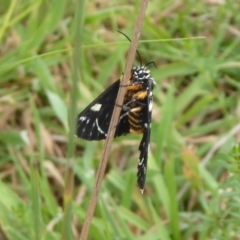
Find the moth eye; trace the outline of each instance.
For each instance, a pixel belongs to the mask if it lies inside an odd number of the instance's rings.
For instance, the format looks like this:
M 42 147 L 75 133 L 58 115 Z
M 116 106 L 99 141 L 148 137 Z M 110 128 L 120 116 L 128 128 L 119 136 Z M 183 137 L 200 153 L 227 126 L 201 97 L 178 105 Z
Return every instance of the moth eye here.
M 139 76 L 139 78 L 144 78 L 145 74 L 143 73 L 141 73 L 137 76 Z

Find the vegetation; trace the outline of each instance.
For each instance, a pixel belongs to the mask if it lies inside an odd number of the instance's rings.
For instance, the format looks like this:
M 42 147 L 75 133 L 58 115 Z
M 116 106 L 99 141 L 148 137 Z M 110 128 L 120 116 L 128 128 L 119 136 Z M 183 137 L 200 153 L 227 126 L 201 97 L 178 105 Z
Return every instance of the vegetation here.
M 138 148 L 141 136 L 131 134 L 114 140 L 108 165 L 88 239 L 137 239 L 169 240 L 240 239 L 240 180 L 239 147 L 240 117 L 240 29 L 240 1 L 220 0 L 192 1 L 164 1 L 156 0 L 149 3 L 138 49 L 144 65 L 154 60 L 157 68 L 152 65 L 148 66 L 155 80 L 154 101 L 152 125 L 151 146 L 145 192 L 141 196 L 136 181 L 137 164 L 139 153 Z M 74 161 L 69 160 L 69 118 L 75 122 L 76 116 L 69 115 L 73 69 L 74 36 L 79 25 L 75 17 L 77 2 L 68 0 L 34 1 L 2 0 L 0 8 L 0 45 L 0 238 L 18 240 L 41 239 L 51 240 L 60 239 L 79 239 L 97 169 L 103 148 L 103 142 L 89 142 L 75 138 L 76 145 Z M 131 38 L 139 6 L 139 1 L 87 1 L 80 14 L 85 17 L 82 33 L 83 43 L 79 66 L 80 79 L 78 83 L 77 102 L 77 112 L 79 112 L 109 85 L 119 78 L 124 68 L 129 42 L 115 30 L 120 30 Z M 69 164 L 73 164 L 74 182 L 69 184 L 65 178 Z M 63 208 L 64 202 L 68 202 L 68 208 Z M 135 65 L 139 65 L 138 58 Z

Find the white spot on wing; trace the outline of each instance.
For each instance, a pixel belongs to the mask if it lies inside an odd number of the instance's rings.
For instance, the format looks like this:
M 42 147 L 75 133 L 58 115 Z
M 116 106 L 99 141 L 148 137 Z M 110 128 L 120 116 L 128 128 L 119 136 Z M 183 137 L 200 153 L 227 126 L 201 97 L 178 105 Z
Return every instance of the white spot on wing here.
M 92 111 L 98 112 L 101 108 L 102 104 L 97 103 L 90 108 Z
M 83 116 L 79 118 L 80 121 L 84 121 L 88 118 L 84 116 Z
M 141 166 L 143 164 L 144 158 L 142 158 L 141 161 L 140 160 L 138 165 Z
M 153 111 L 152 110 L 153 103 L 151 99 L 149 102 L 149 112 Z
M 98 119 L 96 119 L 96 124 L 97 128 L 100 133 L 105 135 L 106 137 L 107 135 L 100 127 L 98 121 Z

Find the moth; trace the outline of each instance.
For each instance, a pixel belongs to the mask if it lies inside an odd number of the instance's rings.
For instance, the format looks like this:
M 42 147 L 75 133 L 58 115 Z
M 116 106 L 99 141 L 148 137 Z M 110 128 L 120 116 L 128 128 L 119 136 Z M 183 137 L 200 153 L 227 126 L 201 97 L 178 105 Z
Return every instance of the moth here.
M 147 68 L 148 63 L 146 66 L 141 66 L 133 67 L 131 71 L 131 76 L 126 87 L 126 91 L 123 104 L 121 107 L 121 111 L 118 123 L 116 127 L 115 137 L 125 135 L 129 133 L 138 134 L 142 134 L 142 139 L 139 146 L 140 155 L 138 164 L 137 181 L 141 191 L 143 194 L 146 177 L 147 169 L 148 154 L 150 143 L 151 121 L 152 117 L 153 95 L 153 91 L 155 83 L 153 78 L 151 76 L 150 72 Z M 119 89 L 121 85 L 122 77 L 112 84 L 80 113 L 77 118 L 77 137 L 87 140 L 99 140 L 106 139 L 109 126 Z

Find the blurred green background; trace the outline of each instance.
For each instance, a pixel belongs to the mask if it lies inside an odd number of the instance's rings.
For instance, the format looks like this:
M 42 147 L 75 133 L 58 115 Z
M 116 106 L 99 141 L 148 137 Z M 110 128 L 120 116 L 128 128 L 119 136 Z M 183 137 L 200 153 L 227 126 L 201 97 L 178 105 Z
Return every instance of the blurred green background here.
M 140 240 L 201 239 L 240 239 L 240 180 L 239 148 L 240 118 L 240 1 L 222 0 L 206 0 L 202 1 L 184 0 L 149 1 L 138 49 L 144 65 L 153 60 L 158 68 L 148 65 L 155 82 L 151 145 L 145 191 L 141 196 L 136 181 L 137 166 L 139 153 L 138 148 L 142 136 L 128 135 L 114 140 L 108 165 L 88 239 Z M 73 69 L 74 37 L 79 26 L 76 15 L 77 2 L 68 0 L 32 1 L 0 0 L 0 186 L 0 239 L 28 240 L 33 239 L 78 239 L 85 216 L 96 172 L 103 149 L 103 142 L 89 142 L 75 138 L 76 144 L 73 169 L 74 173 L 72 212 L 73 216 L 65 226 L 67 210 L 63 208 L 64 200 L 67 196 L 64 187 L 68 159 L 67 155 L 69 128 L 69 118 L 75 122 L 76 116 L 69 115 Z M 121 31 L 131 38 L 139 7 L 141 1 L 98 0 L 85 2 L 85 7 L 78 13 L 85 19 L 81 33 L 83 46 L 79 64 L 79 76 L 77 96 L 77 114 L 82 110 L 108 86 L 120 77 L 124 69 L 129 42 L 115 30 Z M 63 231 L 66 227 L 72 235 Z M 135 66 L 140 64 L 136 57 Z

